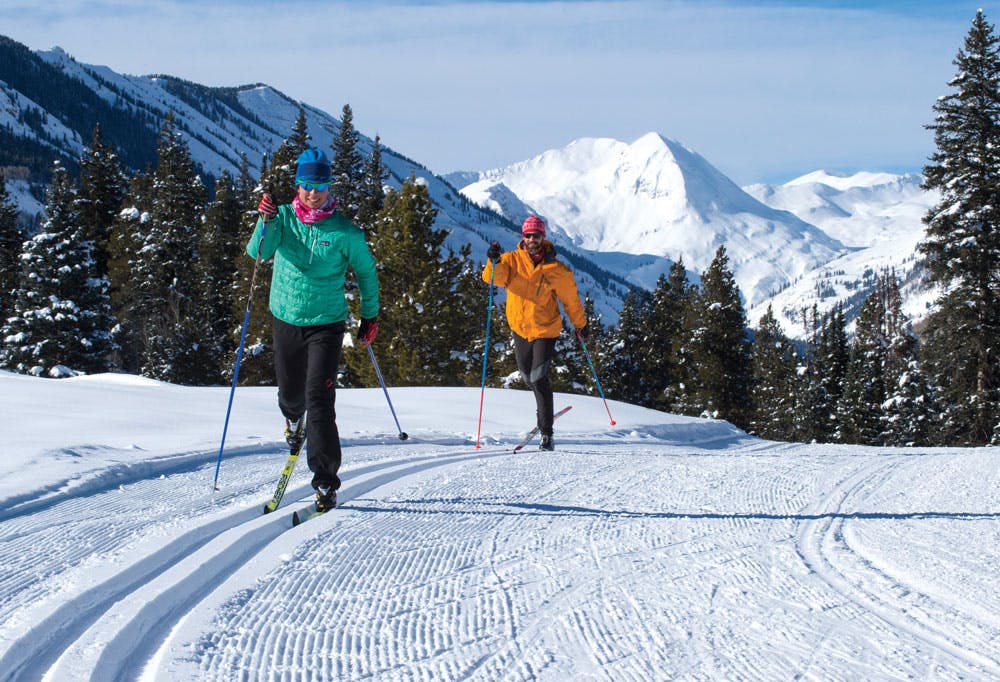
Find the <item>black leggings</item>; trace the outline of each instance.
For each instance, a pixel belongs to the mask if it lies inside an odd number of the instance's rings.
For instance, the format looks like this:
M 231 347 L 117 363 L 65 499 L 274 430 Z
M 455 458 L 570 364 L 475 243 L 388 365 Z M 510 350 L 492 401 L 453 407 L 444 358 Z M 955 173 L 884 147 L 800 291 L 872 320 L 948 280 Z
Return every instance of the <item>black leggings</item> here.
M 514 333 L 515 358 L 522 379 L 534 393 L 536 401 L 536 411 L 537 425 L 543 434 L 551 434 L 553 426 L 553 391 L 549 376 L 549 369 L 554 359 L 556 338 L 541 338 L 530 341 Z
M 307 444 L 307 463 L 313 474 L 312 487 L 331 487 L 335 490 L 339 489 L 341 482 L 338 476 L 342 455 L 335 409 L 335 386 L 346 326 L 344 322 L 313 326 L 297 326 L 273 318 L 274 363 L 278 387 L 279 408 L 286 419 L 296 421 L 306 414 Z

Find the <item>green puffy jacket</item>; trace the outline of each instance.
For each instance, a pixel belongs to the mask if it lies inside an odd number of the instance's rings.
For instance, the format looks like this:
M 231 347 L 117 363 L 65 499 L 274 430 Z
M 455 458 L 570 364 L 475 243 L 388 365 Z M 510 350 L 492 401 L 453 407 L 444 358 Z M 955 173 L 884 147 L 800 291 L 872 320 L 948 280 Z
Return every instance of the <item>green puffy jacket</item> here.
M 283 321 L 298 326 L 308 326 L 334 323 L 346 320 L 349 314 L 345 292 L 345 274 L 349 265 L 354 270 L 361 296 L 361 318 L 377 317 L 379 309 L 379 294 L 376 267 L 362 230 L 338 212 L 312 225 L 303 224 L 297 217 L 290 203 L 278 207 L 277 215 L 267 222 L 261 252 L 262 261 L 274 256 L 274 263 L 269 302 L 272 314 Z M 259 219 L 255 230 L 246 248 L 247 254 L 256 259 L 263 221 Z

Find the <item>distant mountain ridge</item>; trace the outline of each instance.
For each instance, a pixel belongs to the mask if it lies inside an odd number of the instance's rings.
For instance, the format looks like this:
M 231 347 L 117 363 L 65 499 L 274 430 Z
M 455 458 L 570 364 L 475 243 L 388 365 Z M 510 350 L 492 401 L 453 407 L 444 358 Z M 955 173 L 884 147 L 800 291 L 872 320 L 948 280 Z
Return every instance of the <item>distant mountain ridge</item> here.
M 742 189 L 693 150 L 656 132 L 628 143 L 606 138 L 585 138 L 505 168 L 476 172 L 457 172 L 441 177 L 382 142 L 382 162 L 391 174 L 388 183 L 397 187 L 411 175 L 426 183 L 438 213 L 437 226 L 450 231 L 447 245 L 455 250 L 470 242 L 477 262 L 493 239 L 511 249 L 519 238 L 518 226 L 529 212 L 545 216 L 560 255 L 576 269 L 581 293 L 591 294 L 605 323 L 615 324 L 622 300 L 630 285 L 648 288 L 681 257 L 693 279 L 708 266 L 718 247 L 725 244 L 752 326 L 771 303 L 791 336 L 802 336 L 801 310 L 816 304 L 822 312 L 840 301 L 856 308 L 878 269 L 891 266 L 906 280 L 907 312 L 916 318 L 926 313 L 932 294 L 923 286 L 915 248 L 924 231 L 920 219 L 936 198 L 920 189 L 920 177 L 869 173 L 844 176 L 818 171 L 778 186 L 752 185 Z M 74 167 L 91 138 L 94 124 L 100 121 L 105 142 L 115 143 L 133 173 L 155 161 L 156 139 L 164 118 L 171 110 L 194 159 L 206 173 L 237 172 L 244 153 L 253 171 L 289 134 L 301 108 L 305 113 L 313 144 L 327 150 L 339 131 L 340 120 L 320 109 L 292 99 L 262 83 L 215 89 L 168 76 L 123 76 L 106 67 L 80 64 L 59 48 L 36 52 L 0 35 L 0 166 L 8 170 L 8 186 L 24 211 L 37 212 L 42 206 L 25 192 L 32 181 L 37 196 L 54 157 Z M 368 155 L 374 142 L 359 131 L 359 152 Z
M 204 172 L 217 176 L 224 170 L 237 174 L 244 153 L 253 172 L 258 173 L 262 159 L 275 151 L 290 133 L 300 110 L 304 110 L 313 145 L 327 150 L 339 132 L 340 120 L 320 109 L 292 99 L 268 85 L 256 84 L 225 88 L 211 88 L 165 75 L 147 76 L 120 75 L 107 67 L 81 64 L 59 48 L 35 53 L 11 39 L 0 36 L 0 166 L 26 178 L 10 188 L 24 210 L 40 209 L 39 198 L 55 157 L 71 168 L 76 167 L 97 123 L 101 123 L 104 142 L 115 144 L 131 173 L 155 162 L 156 142 L 164 118 L 173 111 L 176 127 L 188 145 L 192 158 Z M 490 242 L 497 239 L 509 244 L 518 236 L 517 226 L 502 216 L 475 205 L 424 166 L 381 142 L 382 163 L 389 172 L 388 184 L 398 188 L 411 175 L 425 182 L 438 213 L 436 226 L 451 232 L 446 245 L 455 250 L 471 242 L 475 259 L 480 260 Z M 628 285 L 624 278 L 604 268 L 584 252 L 569 245 L 562 253 L 580 272 L 580 290 L 591 294 L 602 313 L 613 321 Z M 358 152 L 367 157 L 374 142 L 359 130 Z M 25 188 L 33 184 L 35 198 L 27 198 Z
M 630 143 L 604 138 L 586 138 L 505 168 L 482 172 L 476 181 L 462 187 L 462 192 L 476 203 L 493 209 L 516 221 L 530 210 L 547 218 L 554 232 L 580 247 L 593 251 L 655 256 L 667 263 L 681 257 L 687 267 L 699 272 L 708 267 L 719 246 L 724 244 L 741 291 L 750 305 L 766 299 L 809 271 L 847 251 L 845 245 L 789 212 L 764 204 L 741 189 L 702 157 L 677 142 L 651 132 Z M 632 282 L 652 289 L 663 265 L 632 276 Z

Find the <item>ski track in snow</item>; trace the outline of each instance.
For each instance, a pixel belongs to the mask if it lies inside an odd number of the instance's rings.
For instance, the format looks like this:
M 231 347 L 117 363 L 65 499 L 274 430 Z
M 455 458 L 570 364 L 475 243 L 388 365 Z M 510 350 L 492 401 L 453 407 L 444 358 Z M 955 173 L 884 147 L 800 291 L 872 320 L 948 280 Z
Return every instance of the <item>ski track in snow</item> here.
M 403 680 L 900 679 L 1000 679 L 1000 602 L 994 581 L 999 535 L 997 509 L 943 508 L 941 491 L 963 486 L 972 500 L 996 500 L 996 455 L 977 451 L 959 468 L 954 452 L 850 451 L 748 440 L 725 451 L 643 443 L 635 448 L 569 440 L 552 453 L 435 444 L 347 447 L 339 508 L 293 529 L 290 514 L 311 496 L 304 457 L 277 512 L 261 516 L 285 457 L 272 449 L 250 450 L 226 462 L 222 493 L 210 497 L 214 452 L 123 474 L 82 491 L 47 496 L 45 503 L 8 510 L 0 518 L 0 565 L 16 568 L 0 575 L 0 679 Z

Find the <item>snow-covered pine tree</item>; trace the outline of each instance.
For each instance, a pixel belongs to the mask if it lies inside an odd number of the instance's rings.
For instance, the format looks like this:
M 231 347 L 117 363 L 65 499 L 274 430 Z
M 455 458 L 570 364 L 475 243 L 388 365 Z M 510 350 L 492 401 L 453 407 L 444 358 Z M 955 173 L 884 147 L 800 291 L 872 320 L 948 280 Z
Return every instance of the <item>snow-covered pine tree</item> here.
M 147 220 L 139 222 L 141 246 L 131 267 L 136 295 L 132 318 L 138 324 L 142 375 L 181 384 L 196 385 L 208 383 L 216 377 L 206 377 L 205 368 L 211 366 L 209 349 L 202 343 L 208 335 L 198 311 L 200 304 L 196 262 L 199 234 L 206 200 L 205 189 L 197 173 L 188 148 L 175 124 L 172 112 L 166 118 L 159 137 L 157 164 L 152 176 L 151 197 Z
M 838 441 L 852 444 L 881 445 L 883 425 L 882 407 L 887 394 L 886 358 L 888 351 L 884 281 L 880 277 L 874 289 L 863 302 L 856 323 L 856 332 L 850 348 L 848 369 L 845 377 L 843 394 L 838 406 Z
M 121 207 L 128 184 L 126 176 L 115 147 L 102 141 L 101 129 L 99 124 L 94 127 L 92 140 L 81 159 L 80 185 L 77 200 L 77 207 L 86 237 L 94 243 L 95 276 L 106 277 L 108 268 L 108 243 L 112 226 Z
M 849 348 L 847 343 L 845 318 L 841 306 L 820 316 L 816 305 L 812 309 L 803 311 L 803 320 L 806 326 L 806 341 L 804 355 L 797 370 L 800 377 L 799 388 L 796 394 L 795 425 L 796 440 L 804 442 L 835 442 L 838 438 L 838 405 L 843 393 L 849 362 Z
M 795 439 L 795 395 L 798 384 L 797 368 L 798 360 L 793 343 L 784 333 L 773 312 L 770 304 L 755 329 L 752 357 L 752 373 L 751 396 L 752 414 L 749 424 L 749 432 L 760 437 L 774 440 L 791 441 Z
M 13 314 L 1 331 L 5 342 L 3 364 L 20 372 L 57 377 L 83 372 L 104 371 L 111 347 L 110 330 L 111 322 L 107 280 L 93 277 L 93 243 L 87 239 L 75 206 L 76 191 L 64 167 L 57 161 L 54 165 L 52 182 L 46 198 L 45 219 L 41 232 L 27 242 L 21 260 L 18 294 Z
M 643 332 L 650 304 L 650 293 L 644 289 L 632 288 L 626 296 L 619 314 L 618 325 L 608 330 L 600 354 L 600 365 L 603 371 L 600 377 L 603 386 L 608 394 L 614 395 L 619 400 L 640 405 L 648 405 L 649 395 L 647 378 L 642 371 L 642 362 L 645 355 L 644 341 L 646 337 Z
M 132 177 L 121 209 L 116 216 L 111 227 L 108 244 L 108 278 L 110 289 L 112 312 L 117 322 L 113 329 L 113 338 L 116 345 L 112 360 L 115 366 L 128 373 L 139 373 L 141 366 L 141 342 L 139 338 L 140 326 L 136 304 L 138 297 L 137 283 L 133 277 L 133 271 L 143 245 L 143 224 L 149 217 L 148 211 L 152 193 L 152 169 Z
M 333 155 L 331 160 L 332 180 L 331 193 L 337 198 L 339 211 L 353 220 L 358 212 L 362 203 L 362 195 L 364 160 L 358 149 L 359 135 L 353 124 L 353 113 L 349 104 L 344 104 L 338 134 L 331 144 Z
M 751 372 L 751 346 L 748 338 L 746 316 L 724 246 L 719 246 L 712 262 L 702 274 L 700 289 L 693 302 L 695 318 L 697 322 L 691 341 L 692 355 L 697 374 L 697 387 L 694 398 L 702 414 L 727 420 L 744 429 L 748 425 L 750 413 L 749 404 Z
M 660 275 L 653 291 L 649 309 L 649 316 L 645 323 L 648 342 L 647 352 L 641 362 L 649 382 L 649 400 L 646 404 L 652 408 L 669 411 L 675 408 L 675 398 L 682 393 L 681 386 L 686 384 L 688 378 L 682 368 L 680 350 L 686 345 L 688 333 L 685 322 L 690 319 L 694 289 L 688 281 L 682 258 L 678 258 L 671 266 L 666 276 Z
M 935 122 L 927 127 L 934 131 L 936 150 L 924 170 L 924 189 L 940 191 L 940 201 L 925 215 L 926 235 L 920 247 L 929 276 L 946 291 L 927 324 L 933 338 L 928 338 L 926 366 L 941 389 L 945 410 L 939 427 L 951 437 L 954 444 L 983 444 L 991 441 L 1000 423 L 1000 40 L 980 9 L 954 61 L 958 73 L 948 84 L 954 90 L 934 103 Z
M 225 383 L 228 370 L 233 363 L 235 347 L 231 330 L 241 325 L 242 317 L 237 320 L 234 313 L 237 308 L 234 300 L 237 259 L 242 252 L 244 212 L 229 172 L 224 171 L 216 183 L 214 197 L 207 207 L 198 245 L 199 298 L 201 302 L 197 309 L 208 335 L 202 342 L 210 356 L 211 366 L 205 368 L 206 380 L 212 383 Z
M 0 327 L 4 324 L 9 316 L 13 314 L 20 273 L 20 258 L 25 237 L 19 226 L 17 207 L 8 193 L 5 174 L 0 171 Z M 4 347 L 2 336 L 0 336 L 0 350 Z
M 477 309 L 471 288 L 458 286 L 459 279 L 468 271 L 470 256 L 468 244 L 457 254 L 443 247 L 448 231 L 433 228 L 436 214 L 425 183 L 411 176 L 398 191 L 390 191 L 386 198 L 371 245 L 379 273 L 380 293 L 379 331 L 375 351 L 377 356 L 392 360 L 380 363 L 385 382 L 395 385 L 459 385 L 468 368 L 464 356 L 480 333 L 477 326 L 470 325 Z M 366 352 L 359 347 L 348 349 L 345 355 L 364 386 L 378 386 L 378 381 Z

